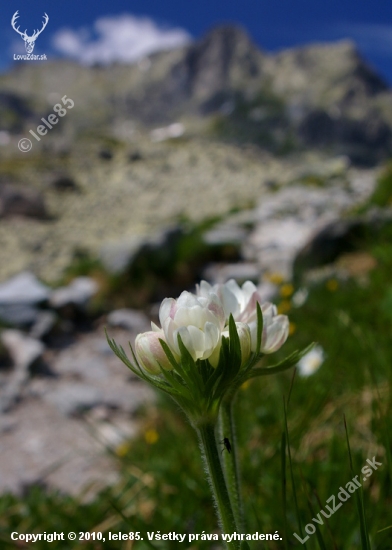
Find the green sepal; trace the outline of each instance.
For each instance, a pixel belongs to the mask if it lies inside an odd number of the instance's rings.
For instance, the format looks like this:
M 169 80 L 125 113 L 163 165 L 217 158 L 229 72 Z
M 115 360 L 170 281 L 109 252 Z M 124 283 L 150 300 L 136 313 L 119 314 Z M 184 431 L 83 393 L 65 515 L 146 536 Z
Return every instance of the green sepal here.
M 200 377 L 198 373 L 197 368 L 195 368 L 195 362 L 192 357 L 188 350 L 184 344 L 179 333 L 177 339 L 180 351 L 181 359 L 180 363 L 181 369 L 179 372 L 183 377 L 187 384 L 194 392 L 199 393 L 202 389 L 200 383 Z
M 205 389 L 206 393 L 215 393 L 216 387 L 219 383 L 225 370 L 225 362 L 226 364 L 225 358 L 227 355 L 226 350 L 229 346 L 228 342 L 228 338 L 222 336 L 222 342 L 220 351 L 220 355 L 218 364 L 216 368 L 213 368 L 210 376 L 207 380 L 205 385 Z
M 257 357 L 258 356 L 260 355 L 263 329 L 263 316 L 261 308 L 259 302 L 256 302 L 257 322 L 257 331 L 256 350 L 255 352 Z
M 232 369 L 238 371 L 241 365 L 242 358 L 240 340 L 238 334 L 237 328 L 232 314 L 230 314 L 229 323 L 229 345 L 230 361 L 232 364 Z
M 159 341 L 165 353 L 167 358 L 174 369 L 178 369 L 179 365 L 174 356 L 172 352 L 167 344 L 163 339 L 159 338 Z

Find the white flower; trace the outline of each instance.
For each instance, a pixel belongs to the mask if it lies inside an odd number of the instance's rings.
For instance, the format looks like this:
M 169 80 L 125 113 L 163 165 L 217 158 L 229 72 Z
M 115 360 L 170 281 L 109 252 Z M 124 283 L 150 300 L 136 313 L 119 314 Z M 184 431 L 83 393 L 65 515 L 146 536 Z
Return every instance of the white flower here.
M 306 301 L 308 297 L 308 290 L 305 288 L 299 288 L 292 297 L 292 302 L 294 306 L 298 308 L 302 306 Z
M 298 365 L 299 374 L 304 377 L 308 377 L 316 372 L 324 361 L 324 351 L 321 346 L 317 345 L 310 351 L 299 360 Z
M 171 370 L 172 366 L 169 361 L 163 349 L 159 339 L 166 340 L 163 331 L 159 330 L 157 331 L 151 331 L 139 334 L 137 336 L 135 340 L 135 351 L 139 361 L 147 371 L 153 374 L 158 374 L 161 372 L 160 365 L 167 370 Z
M 251 281 L 246 281 L 241 287 L 232 279 L 224 284 L 217 284 L 212 286 L 205 281 L 201 281 L 200 285 L 197 286 L 197 293 L 199 296 L 206 297 L 211 293 L 215 294 L 220 298 L 224 311 L 227 322 L 231 313 L 234 319 L 238 323 L 248 323 L 251 336 L 251 351 L 255 351 L 257 343 L 257 309 L 256 304 L 259 302 L 263 316 L 263 331 L 260 351 L 263 353 L 272 353 L 276 351 L 283 345 L 287 338 L 289 333 L 289 324 L 288 317 L 284 315 L 278 315 L 276 306 L 268 302 L 261 303 L 261 297 L 255 285 Z
M 234 321 L 248 323 L 257 320 L 256 302 L 262 303 L 261 297 L 256 287 L 251 281 L 247 281 L 240 287 L 234 279 L 231 279 L 223 284 L 217 284 L 212 286 L 205 281 L 201 281 L 200 285 L 197 285 L 197 295 L 207 297 L 211 292 L 217 295 L 221 301 L 227 321 L 232 313 Z
M 278 315 L 276 305 L 267 302 L 261 305 L 263 317 L 263 328 L 260 352 L 267 354 L 272 353 L 278 350 L 286 341 L 289 333 L 289 321 L 287 315 Z M 253 321 L 249 324 L 251 335 L 251 350 L 255 352 L 257 344 L 257 321 Z
M 221 335 L 225 322 L 225 315 L 220 301 L 216 295 L 211 293 L 206 297 L 202 296 L 198 297 L 188 292 L 184 291 L 177 300 L 170 298 L 164 299 L 160 307 L 159 316 L 166 341 L 175 354 L 180 355 L 178 340 L 178 335 L 194 360 L 203 359 L 209 359 L 221 342 Z M 154 323 L 152 327 L 154 331 L 160 330 Z M 211 361 L 216 365 L 215 354 Z

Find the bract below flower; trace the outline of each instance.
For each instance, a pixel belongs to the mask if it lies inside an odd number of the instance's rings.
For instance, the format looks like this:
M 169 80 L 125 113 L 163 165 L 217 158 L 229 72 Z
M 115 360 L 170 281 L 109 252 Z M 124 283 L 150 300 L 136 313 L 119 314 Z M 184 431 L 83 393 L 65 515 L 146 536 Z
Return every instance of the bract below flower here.
M 159 316 L 166 342 L 175 354 L 180 355 L 178 340 L 178 334 L 181 338 L 183 343 L 194 360 L 203 359 L 209 359 L 220 344 L 222 330 L 225 323 L 225 316 L 221 303 L 216 295 L 212 293 L 207 297 L 196 296 L 188 292 L 184 291 L 177 300 L 170 298 L 164 299 L 160 307 Z M 152 330 L 160 330 L 154 324 Z
M 146 370 L 152 374 L 158 374 L 161 372 L 160 365 L 167 370 L 171 370 L 172 366 L 169 361 L 165 353 L 159 340 L 164 340 L 165 339 L 163 331 L 159 330 L 160 331 L 151 331 L 139 334 L 137 336 L 135 340 L 135 351 L 139 361 Z
M 240 341 L 241 353 L 241 367 L 245 365 L 249 358 L 251 353 L 251 334 L 250 329 L 248 324 L 244 323 L 236 322 L 236 327 L 238 335 Z M 222 334 L 223 337 L 229 338 L 229 331 L 225 330 Z
M 285 342 L 289 334 L 289 321 L 287 315 L 278 315 L 276 305 L 267 302 L 261 306 L 263 317 L 263 328 L 260 352 L 267 354 L 272 353 L 278 350 Z M 257 321 L 251 321 L 249 325 L 251 336 L 251 350 L 255 352 L 257 345 Z

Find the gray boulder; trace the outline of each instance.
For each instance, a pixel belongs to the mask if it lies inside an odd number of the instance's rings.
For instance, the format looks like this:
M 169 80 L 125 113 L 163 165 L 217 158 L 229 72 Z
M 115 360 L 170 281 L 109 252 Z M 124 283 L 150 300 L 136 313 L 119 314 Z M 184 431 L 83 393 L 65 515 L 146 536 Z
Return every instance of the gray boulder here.
M 146 237 L 142 236 L 132 236 L 126 239 L 104 243 L 100 251 L 100 259 L 108 273 L 117 274 L 125 271 L 139 251 L 147 241 Z
M 1 342 L 7 350 L 14 364 L 23 368 L 28 368 L 41 357 L 45 349 L 45 347 L 43 343 L 22 333 L 21 331 L 13 329 L 6 329 L 1 334 Z
M 37 279 L 33 273 L 29 272 L 23 272 L 13 277 L 4 283 L 0 285 L 0 305 L 13 304 L 27 304 L 32 305 L 47 301 L 50 295 L 50 290 Z
M 32 325 L 37 321 L 39 314 L 39 310 L 35 307 L 31 306 L 27 304 L 0 304 L 0 319 L 4 324 L 15 327 L 20 327 L 20 328 Z
M 375 209 L 362 216 L 344 219 L 337 219 L 332 222 L 326 224 L 313 233 L 304 247 L 300 250 L 295 259 L 294 266 L 294 272 L 296 279 L 305 270 L 322 266 L 333 262 L 342 254 L 351 252 L 357 250 L 358 246 L 365 238 L 369 238 L 388 224 L 392 224 L 392 211 L 388 210 Z
M 47 301 L 50 295 L 50 290 L 37 279 L 33 273 L 29 272 L 24 272 L 17 275 L 0 285 L 0 320 L 5 324 L 16 327 L 24 327 L 34 324 L 38 318 L 40 310 L 36 307 L 40 304 Z
M 44 400 L 53 405 L 62 413 L 66 416 L 71 416 L 89 409 L 101 404 L 103 394 L 100 389 L 87 384 L 68 382 L 62 382 L 57 388 L 46 394 L 44 394 Z
M 81 309 L 85 308 L 91 298 L 95 295 L 98 290 L 98 286 L 95 280 L 89 277 L 76 277 L 68 286 L 55 289 L 50 296 L 50 305 L 56 309 L 60 309 L 70 305 L 79 307 Z
M 2 344 L 8 353 L 14 365 L 12 371 L 3 382 L 0 388 L 0 412 L 8 411 L 20 398 L 24 388 L 30 377 L 30 369 L 41 357 L 46 347 L 40 342 L 32 338 L 17 330 L 8 329 L 2 332 L 0 338 Z

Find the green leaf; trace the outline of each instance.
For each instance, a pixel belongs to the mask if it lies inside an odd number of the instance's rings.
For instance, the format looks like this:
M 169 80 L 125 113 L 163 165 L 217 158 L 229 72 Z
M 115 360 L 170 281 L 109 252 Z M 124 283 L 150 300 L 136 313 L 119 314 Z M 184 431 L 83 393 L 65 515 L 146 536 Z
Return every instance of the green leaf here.
M 377 531 L 377 533 L 380 533 L 387 530 L 392 529 L 392 525 L 389 526 Z
M 187 392 L 187 388 L 177 380 L 176 379 L 174 373 L 166 370 L 161 367 L 161 372 L 163 376 L 168 382 L 172 388 L 173 390 L 173 394 L 179 395 L 183 395 Z
M 301 358 L 312 349 L 315 344 L 316 343 L 312 343 L 303 350 L 299 351 L 297 350 L 280 362 L 270 367 L 260 367 L 252 369 L 247 373 L 247 380 L 257 376 L 263 376 L 283 372 L 296 365 Z
M 361 546 L 362 550 L 371 550 L 371 548 L 367 524 L 364 506 L 363 487 L 361 486 L 355 493 L 355 499 L 360 526 L 361 540 Z M 346 420 L 345 415 L 343 415 L 347 446 L 349 459 L 350 469 L 354 478 L 354 471 L 351 451 Z

